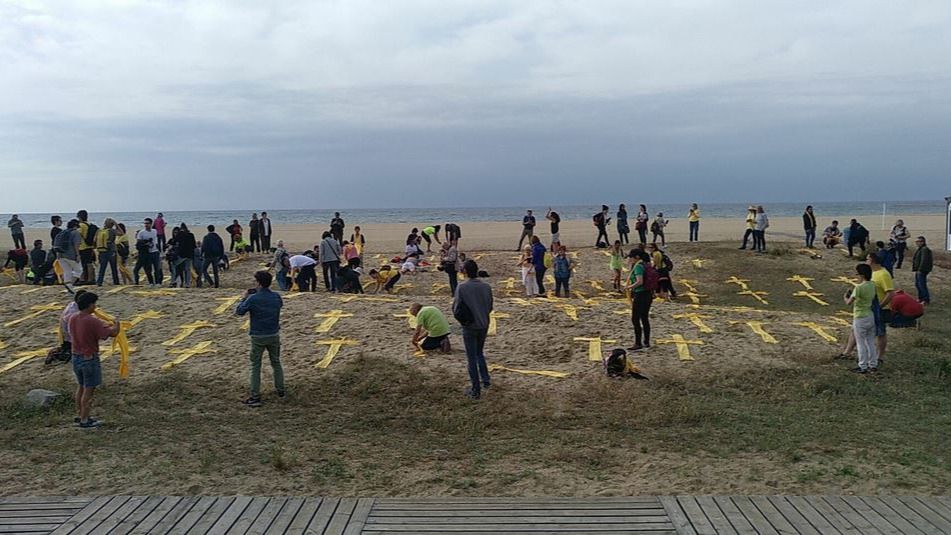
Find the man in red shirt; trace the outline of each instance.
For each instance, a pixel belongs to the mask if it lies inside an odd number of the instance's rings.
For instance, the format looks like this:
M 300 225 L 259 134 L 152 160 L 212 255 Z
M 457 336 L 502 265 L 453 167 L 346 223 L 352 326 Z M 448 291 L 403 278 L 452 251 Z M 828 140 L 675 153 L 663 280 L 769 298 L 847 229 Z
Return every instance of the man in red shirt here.
M 99 354 L 99 341 L 116 336 L 119 331 L 120 320 L 116 319 L 113 325 L 109 325 L 93 315 L 98 297 L 95 293 L 87 292 L 75 298 L 79 312 L 69 317 L 68 330 L 71 342 L 73 370 L 78 383 L 75 399 L 79 414 L 79 428 L 94 428 L 102 425 L 99 421 L 90 417 L 91 403 L 95 388 L 101 384 L 102 378 Z
M 889 325 L 894 328 L 902 328 L 915 326 L 918 318 L 922 316 L 924 312 L 924 308 L 922 304 L 907 294 L 900 290 L 894 292 L 893 296 L 890 302 L 890 307 L 892 311 L 892 320 Z

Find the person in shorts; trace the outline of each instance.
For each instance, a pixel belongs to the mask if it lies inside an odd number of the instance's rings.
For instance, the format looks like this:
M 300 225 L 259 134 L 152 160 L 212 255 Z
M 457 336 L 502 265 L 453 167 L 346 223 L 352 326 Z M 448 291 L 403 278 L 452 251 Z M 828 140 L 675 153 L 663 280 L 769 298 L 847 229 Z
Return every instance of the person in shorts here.
M 68 328 L 71 345 L 73 370 L 78 384 L 75 399 L 79 415 L 77 421 L 80 428 L 94 428 L 102 425 L 98 420 L 90 417 L 91 404 L 95 388 L 102 384 L 102 377 L 99 353 L 99 341 L 118 335 L 120 323 L 117 318 L 111 326 L 94 315 L 98 296 L 92 292 L 86 292 L 76 298 L 78 312 L 69 317 Z

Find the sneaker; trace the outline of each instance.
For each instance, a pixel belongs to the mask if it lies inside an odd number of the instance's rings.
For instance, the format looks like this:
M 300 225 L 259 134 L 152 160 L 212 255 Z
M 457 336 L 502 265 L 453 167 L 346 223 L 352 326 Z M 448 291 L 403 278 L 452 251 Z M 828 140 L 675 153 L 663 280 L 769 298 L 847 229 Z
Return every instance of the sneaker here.
M 645 342 L 643 345 L 643 347 L 645 350 L 650 348 L 651 346 L 649 342 Z
M 465 391 L 465 395 L 471 399 L 476 400 L 480 399 L 481 395 L 481 393 L 477 391 L 473 391 L 471 387 L 467 387 Z
M 281 391 L 277 391 L 277 396 L 282 399 L 286 397 L 287 394 L 286 391 L 282 390 Z
M 489 389 L 491 385 L 491 383 L 489 382 L 485 382 L 482 384 L 482 388 L 485 390 Z
M 96 418 L 92 417 L 89 417 L 89 421 L 92 422 L 99 422 L 100 420 Z M 81 421 L 79 417 L 74 417 L 74 423 L 79 424 L 81 423 Z
M 246 406 L 256 408 L 262 406 L 261 398 L 257 397 L 250 397 L 241 402 Z
M 850 370 L 852 372 L 862 374 L 866 374 L 868 370 L 857 367 Z
M 451 351 L 451 345 L 450 341 L 447 337 L 442 340 L 440 345 L 440 349 L 442 353 L 450 353 Z
M 636 344 L 626 349 L 630 350 L 628 351 L 640 351 L 644 349 L 644 347 L 643 346 L 639 344 Z
M 88 421 L 79 423 L 77 427 L 84 429 L 97 428 L 101 426 L 102 424 L 99 420 L 89 419 Z
M 876 367 L 871 367 L 867 370 L 872 373 L 876 373 L 878 370 L 878 368 Z

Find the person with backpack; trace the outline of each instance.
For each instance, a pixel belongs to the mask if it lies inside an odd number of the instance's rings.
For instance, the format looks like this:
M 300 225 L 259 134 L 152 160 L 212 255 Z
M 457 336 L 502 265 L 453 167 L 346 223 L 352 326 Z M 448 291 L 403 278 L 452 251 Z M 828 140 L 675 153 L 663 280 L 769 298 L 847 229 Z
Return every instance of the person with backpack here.
M 567 248 L 564 246 L 560 246 L 553 261 L 553 269 L 555 281 L 555 297 L 570 297 L 570 279 L 574 266 L 572 261 L 567 255 Z
M 72 219 L 67 224 L 67 229 L 57 234 L 54 245 L 54 249 L 56 253 L 57 262 L 63 274 L 63 278 L 62 282 L 66 290 L 73 294 L 73 287 L 76 282 L 82 276 L 83 271 L 79 255 L 79 247 L 82 240 L 79 231 L 79 227 L 80 223 L 78 219 Z
M 128 261 L 131 251 L 128 234 L 124 223 L 116 223 L 116 252 L 118 259 L 117 265 L 121 278 L 122 284 L 132 284 L 132 277 L 128 267 Z
M 194 263 L 195 250 L 197 249 L 197 243 L 194 235 L 183 221 L 179 228 L 177 248 L 178 259 L 175 264 L 176 272 L 182 279 L 185 289 L 191 286 L 192 267 Z
M 340 266 L 341 252 L 340 245 L 342 240 L 338 240 L 331 232 L 325 231 L 322 235 L 322 240 L 319 245 L 318 255 L 320 261 L 326 289 L 329 292 L 335 292 L 337 272 Z
M 616 216 L 616 226 L 619 238 L 622 244 L 629 244 L 629 234 L 630 230 L 628 220 L 628 216 L 625 204 L 620 204 Z
M 133 284 L 139 285 L 139 272 L 144 269 L 150 288 L 160 283 L 154 269 L 161 269 L 161 263 L 157 256 L 159 256 L 157 231 L 152 227 L 153 221 L 151 218 L 144 218 L 144 228 L 138 231 L 135 235 L 135 247 L 138 256 L 133 271 Z
M 98 231 L 96 241 L 96 250 L 98 254 L 99 266 L 96 283 L 99 287 L 103 286 L 105 274 L 107 267 L 111 268 L 113 285 L 119 285 L 119 278 L 116 255 L 116 237 L 115 222 L 111 217 L 104 220 L 103 228 Z
M 88 212 L 85 210 L 80 210 L 76 213 L 80 224 L 78 229 L 81 239 L 79 250 L 79 254 L 83 272 L 81 280 L 82 284 L 92 284 L 95 280 L 95 255 L 96 237 L 99 229 L 95 224 L 88 222 Z
M 466 396 L 473 400 L 480 400 L 482 388 L 490 388 L 491 381 L 484 353 L 484 347 L 494 303 L 491 286 L 482 280 L 476 260 L 465 260 L 463 267 L 467 280 L 459 285 L 453 303 L 453 316 L 462 325 L 463 339 L 466 352 L 468 374 L 472 385 L 464 391 Z
M 665 228 L 669 222 L 664 216 L 663 212 L 659 212 L 654 220 L 651 224 L 650 228 L 652 235 L 652 243 L 656 243 L 659 236 L 660 237 L 662 246 L 666 246 L 665 235 Z
M 658 281 L 657 272 L 650 264 L 650 259 L 645 251 L 633 250 L 629 254 L 629 262 L 631 266 L 631 270 L 628 282 L 624 288 L 632 292 L 632 312 L 631 316 L 634 329 L 634 345 L 628 349 L 638 351 L 650 347 L 650 326 L 649 313 Z
M 545 258 L 547 250 L 540 240 L 537 236 L 532 236 L 532 261 L 539 297 L 545 297 L 546 293 L 544 285 L 544 277 L 547 267 Z
M 209 282 L 209 284 L 213 284 L 215 288 L 219 288 L 219 265 L 223 257 L 226 258 L 223 241 L 220 236 L 216 233 L 214 225 L 207 225 L 207 233 L 202 240 L 201 247 L 203 260 L 201 270 L 198 276 Z M 208 267 L 211 266 L 213 270 L 214 280 L 208 274 Z
M 699 241 L 700 210 L 697 203 L 693 203 L 688 212 L 689 236 L 689 242 Z
M 672 283 L 672 279 L 673 263 L 669 256 L 655 244 L 649 244 L 648 248 L 651 260 L 651 264 L 658 273 L 658 291 L 661 296 L 673 299 L 677 297 L 676 291 Z
M 606 229 L 608 224 L 610 224 L 611 218 L 607 215 L 610 208 L 606 205 L 602 205 L 601 211 L 593 216 L 592 218 L 594 226 L 598 229 L 598 234 L 596 238 L 595 245 L 596 249 L 601 243 L 605 244 L 601 247 L 607 247 L 607 245 L 610 241 Z M 604 242 L 600 241 L 602 236 L 604 237 Z
M 13 214 L 11 218 L 8 222 L 8 227 L 10 230 L 14 245 L 14 249 L 26 249 L 25 236 L 23 230 L 23 223 L 17 214 Z
M 617 291 L 621 291 L 621 276 L 624 260 L 624 253 L 622 249 L 622 245 L 620 240 L 615 240 L 615 241 L 610 251 L 609 267 L 613 274 L 613 289 Z

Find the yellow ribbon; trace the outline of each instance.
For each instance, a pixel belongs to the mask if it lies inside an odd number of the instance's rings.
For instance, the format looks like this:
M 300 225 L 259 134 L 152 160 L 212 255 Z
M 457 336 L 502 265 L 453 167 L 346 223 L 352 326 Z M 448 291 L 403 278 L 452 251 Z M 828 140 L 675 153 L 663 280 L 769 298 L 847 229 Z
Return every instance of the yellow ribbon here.
M 490 313 L 490 320 L 487 332 L 487 336 L 495 336 L 497 333 L 497 320 L 500 319 L 508 318 L 511 316 L 506 313 L 502 313 L 494 311 Z
M 690 291 L 690 292 L 699 293 L 698 289 L 693 285 L 698 284 L 698 281 L 689 279 L 681 279 L 677 281 Z
M 109 290 L 105 292 L 105 294 L 110 295 L 118 293 L 126 290 L 132 287 L 128 285 L 121 285 Z
M 573 340 L 576 341 L 588 342 L 588 360 L 601 362 L 602 358 L 602 343 L 615 343 L 617 340 L 604 340 L 599 337 L 595 338 L 587 337 L 574 337 Z
M 511 368 L 497 364 L 491 364 L 487 367 L 489 371 L 505 371 L 529 375 L 536 375 L 557 378 L 564 378 L 569 376 L 570 374 L 566 372 L 553 371 L 547 370 L 530 370 Z
M 137 296 L 147 297 L 170 296 L 174 296 L 178 295 L 177 290 L 170 288 L 165 289 L 149 290 L 139 290 L 131 291 L 130 293 Z
M 679 359 L 682 361 L 693 361 L 694 359 L 689 350 L 689 345 L 704 345 L 703 341 L 697 340 L 688 340 L 679 334 L 673 334 L 670 339 L 659 339 L 655 340 L 655 344 L 675 344 L 678 352 Z
M 756 321 L 730 321 L 731 324 L 736 324 L 743 323 L 750 327 L 750 328 L 755 334 L 759 335 L 764 342 L 771 344 L 778 344 L 778 341 L 769 333 L 763 328 L 764 322 Z
M 358 345 L 359 341 L 348 339 L 336 339 L 332 340 L 320 340 L 316 342 L 319 345 L 327 345 L 328 347 L 327 353 L 323 359 L 315 364 L 315 367 L 321 369 L 325 369 L 330 365 L 342 346 L 347 345 Z
M 705 259 L 698 259 L 700 258 L 691 260 L 691 263 L 698 269 L 702 269 L 705 262 L 709 261 Z
M 820 293 L 804 291 L 798 291 L 793 294 L 793 296 L 798 297 L 805 297 L 810 299 L 818 304 L 825 306 L 829 306 L 830 304 L 818 298 L 825 294 Z
M 792 324 L 811 329 L 818 335 L 825 340 L 831 343 L 837 342 L 837 338 L 831 334 L 826 331 L 824 326 L 813 322 L 797 322 Z
M 402 314 L 393 314 L 393 317 L 398 318 L 406 318 L 408 324 L 411 329 L 415 329 L 417 325 L 416 317 L 411 314 L 408 311 Z
M 200 328 L 209 328 L 217 326 L 212 323 L 202 320 L 200 320 L 192 323 L 180 325 L 181 332 L 171 339 L 162 342 L 162 346 L 172 346 L 183 340 L 193 333 L 196 330 Z
M 675 314 L 671 317 L 675 319 L 687 319 L 697 327 L 701 333 L 712 333 L 715 331 L 703 322 L 703 320 L 712 318 L 712 316 L 695 313 L 686 313 L 682 314 Z
M 346 313 L 341 310 L 334 309 L 327 313 L 318 313 L 313 316 L 316 318 L 325 318 L 324 321 L 315 328 L 315 332 L 320 333 L 328 333 L 334 325 L 341 319 L 354 316 L 350 313 Z
M 249 330 L 250 326 L 250 319 L 246 319 L 242 324 L 240 328 L 241 330 L 245 330 L 245 331 Z
M 61 311 L 62 305 L 55 303 L 51 303 L 46 305 L 35 305 L 29 308 L 35 312 L 33 312 L 22 317 L 5 323 L 3 327 L 10 327 L 37 317 L 46 312 L 53 311 Z
M 111 352 L 115 352 L 118 347 L 120 355 L 119 377 L 124 379 L 128 377 L 129 373 L 129 364 L 131 349 L 125 332 L 132 327 L 131 321 L 119 321 L 119 330 L 117 334 L 113 339 L 111 347 Z M 97 307 L 94 312 L 95 316 L 111 324 L 115 322 L 115 317 Z
M 170 350 L 169 352 L 178 355 L 178 357 L 171 361 L 162 365 L 161 369 L 166 371 L 177 365 L 182 363 L 193 356 L 204 354 L 217 353 L 217 349 L 211 349 L 210 347 L 212 343 L 211 341 L 202 341 L 190 348 Z
M 768 292 L 762 291 L 756 291 L 746 290 L 744 291 L 738 292 L 738 295 L 748 295 L 765 305 L 770 304 L 762 296 L 768 295 Z
M 31 359 L 39 357 L 45 357 L 50 349 L 51 348 L 42 348 L 37 350 L 20 352 L 14 355 L 15 359 L 9 363 L 0 367 L 0 374 L 10 370 Z
M 831 316 L 830 315 L 829 320 L 842 326 L 848 327 L 852 328 L 852 323 L 840 317 L 835 316 Z
M 230 309 L 237 302 L 242 299 L 242 296 L 233 296 L 235 297 L 219 298 L 214 299 L 222 303 L 211 312 L 215 315 L 220 315 L 224 313 Z
M 844 276 L 840 276 L 830 279 L 833 282 L 838 282 L 846 284 L 850 286 L 850 287 L 854 287 L 858 285 L 856 281 L 852 278 Z
M 725 283 L 738 285 L 743 290 L 749 290 L 747 283 L 751 281 L 747 279 L 741 279 L 735 276 L 731 276 L 730 278 L 724 281 Z
M 135 326 L 143 321 L 147 319 L 158 319 L 164 317 L 162 313 L 154 310 L 150 310 L 143 313 L 138 314 L 134 316 L 130 319 L 131 326 Z
M 810 283 L 810 281 L 814 281 L 816 279 L 812 278 L 804 277 L 800 275 L 795 275 L 786 279 L 787 281 L 796 282 L 800 283 L 806 290 L 813 291 L 814 289 Z

